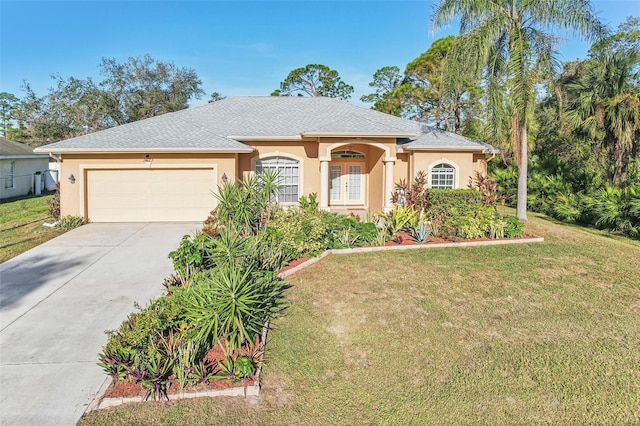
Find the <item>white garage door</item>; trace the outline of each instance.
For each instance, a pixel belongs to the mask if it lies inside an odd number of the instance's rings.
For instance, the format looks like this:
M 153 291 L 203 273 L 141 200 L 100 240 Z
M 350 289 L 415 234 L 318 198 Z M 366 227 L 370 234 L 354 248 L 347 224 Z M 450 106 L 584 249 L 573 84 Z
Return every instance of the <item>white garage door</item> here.
M 216 187 L 214 169 L 208 169 L 167 169 L 123 170 L 88 170 L 86 191 L 88 218 L 91 222 L 143 222 L 166 221 L 204 221 L 217 203 L 212 193 Z

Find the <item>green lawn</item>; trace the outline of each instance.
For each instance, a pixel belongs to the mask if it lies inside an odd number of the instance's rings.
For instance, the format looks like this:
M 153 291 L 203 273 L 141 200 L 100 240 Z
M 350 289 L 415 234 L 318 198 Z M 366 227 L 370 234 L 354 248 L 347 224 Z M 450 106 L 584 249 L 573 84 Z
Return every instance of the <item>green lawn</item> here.
M 544 243 L 476 248 L 417 250 L 328 257 L 290 278 L 288 316 L 277 321 L 270 338 L 261 396 L 256 400 L 221 398 L 127 405 L 92 413 L 81 420 L 81 425 L 186 424 L 342 425 L 347 424 L 640 424 L 640 243 L 555 223 L 532 214 L 527 231 L 546 238 Z
M 41 225 L 45 222 L 53 222 L 48 213 L 47 201 L 52 195 L 33 197 L 0 202 L 0 263 L 18 255 L 64 232 L 58 229 L 47 228 Z

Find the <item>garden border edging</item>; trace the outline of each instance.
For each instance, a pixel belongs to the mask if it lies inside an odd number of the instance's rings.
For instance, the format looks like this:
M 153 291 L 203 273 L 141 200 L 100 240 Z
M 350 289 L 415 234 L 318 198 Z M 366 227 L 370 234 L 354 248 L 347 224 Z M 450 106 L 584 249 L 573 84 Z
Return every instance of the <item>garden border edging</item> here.
M 407 250 L 420 249 L 446 248 L 459 247 L 473 247 L 514 244 L 533 243 L 545 242 L 543 237 L 527 237 L 529 238 L 506 239 L 483 241 L 450 242 L 446 243 L 405 245 L 385 246 L 360 247 L 345 249 L 330 249 L 323 252 L 320 256 L 309 259 L 292 268 L 277 274 L 282 279 L 286 278 L 295 273 L 319 261 L 330 254 L 341 255 L 382 251 Z
M 210 389 L 197 391 L 181 392 L 171 395 L 171 400 L 177 400 L 204 397 L 214 397 L 227 396 L 236 397 L 241 396 L 243 397 L 258 396 L 260 392 L 259 378 L 254 384 L 240 387 L 233 387 L 225 389 Z M 141 402 L 140 396 L 128 397 L 112 397 L 106 398 L 102 397 L 110 385 L 113 380 L 109 376 L 105 381 L 96 395 L 85 411 L 86 414 L 91 411 L 109 408 L 132 402 Z

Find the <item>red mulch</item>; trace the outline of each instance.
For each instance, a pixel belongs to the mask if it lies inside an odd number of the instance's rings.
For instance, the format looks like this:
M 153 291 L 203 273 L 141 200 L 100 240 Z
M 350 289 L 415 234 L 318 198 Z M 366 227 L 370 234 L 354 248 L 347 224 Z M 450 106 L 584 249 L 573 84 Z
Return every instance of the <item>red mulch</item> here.
M 205 355 L 203 359 L 203 362 L 207 363 L 221 361 L 225 360 L 226 355 L 224 350 L 220 345 L 216 345 L 208 351 Z
M 287 265 L 280 269 L 281 270 L 277 273 L 279 274 L 295 267 L 305 262 L 311 258 L 307 257 L 301 257 L 303 258 L 293 260 L 287 264 Z
M 109 387 L 105 393 L 104 397 L 109 398 L 132 397 L 138 396 L 141 397 L 145 395 L 146 390 L 141 384 L 130 381 L 119 381 Z M 182 390 L 186 392 L 197 390 L 215 390 L 226 389 L 234 387 L 242 387 L 252 385 L 256 382 L 256 376 L 250 378 L 242 379 L 236 382 L 232 382 L 227 380 L 220 380 L 212 381 L 208 384 L 188 385 Z M 171 378 L 168 393 L 170 400 L 172 394 L 174 395 L 180 392 L 178 380 Z

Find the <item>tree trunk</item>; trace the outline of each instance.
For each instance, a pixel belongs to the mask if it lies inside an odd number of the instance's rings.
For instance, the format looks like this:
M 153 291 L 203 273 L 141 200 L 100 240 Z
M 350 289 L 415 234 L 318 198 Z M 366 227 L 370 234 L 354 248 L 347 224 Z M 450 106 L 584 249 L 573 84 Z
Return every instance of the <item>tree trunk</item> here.
M 516 215 L 521 222 L 528 222 L 527 213 L 527 186 L 528 164 L 528 153 L 527 134 L 526 123 L 518 123 L 522 127 L 520 132 L 521 140 L 520 146 L 518 186 L 517 199 L 517 208 Z

